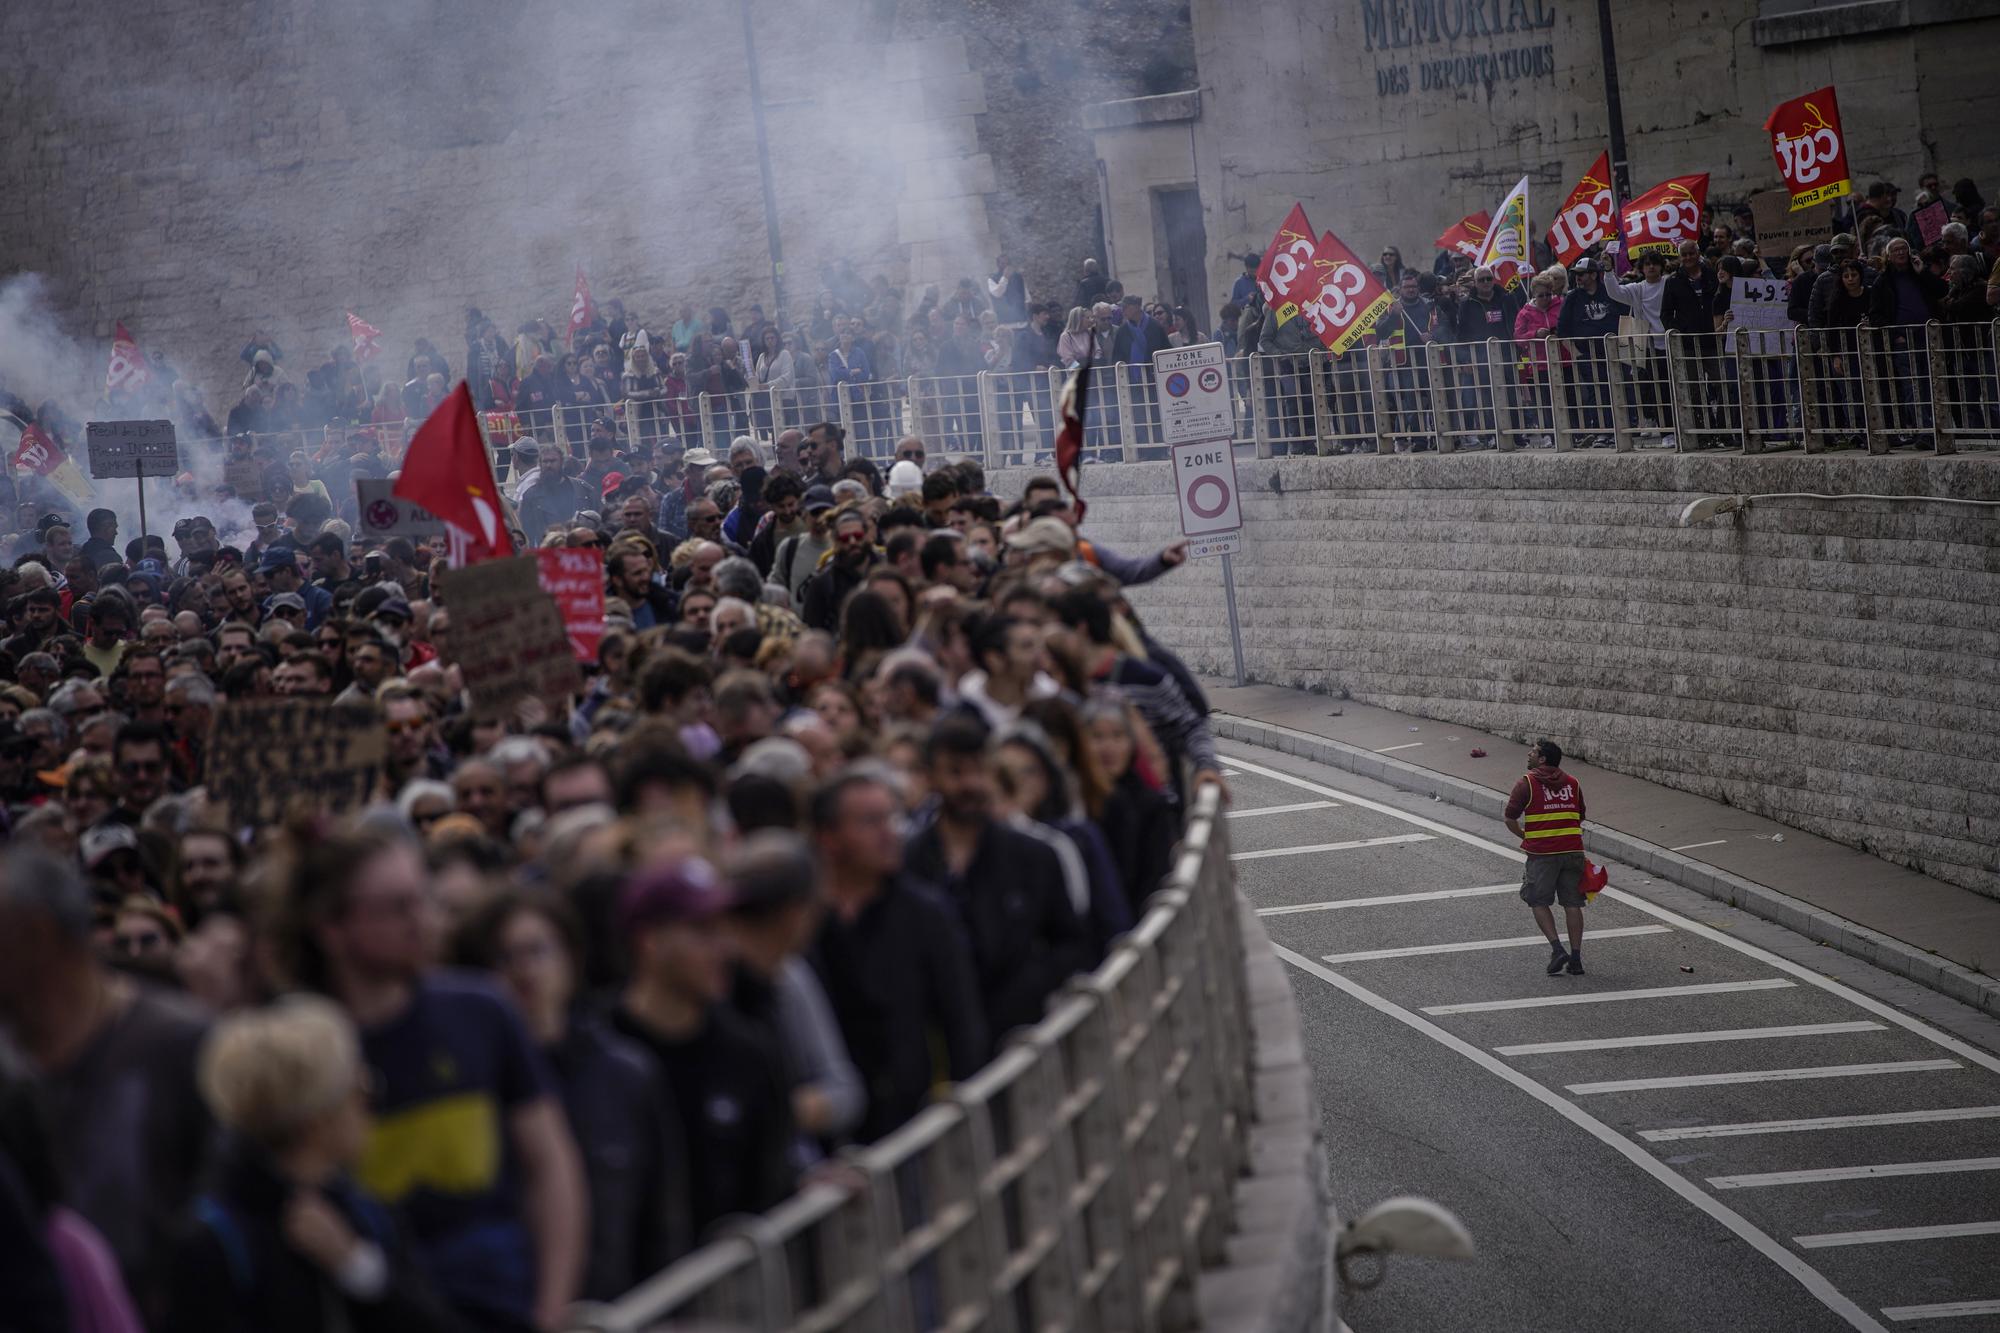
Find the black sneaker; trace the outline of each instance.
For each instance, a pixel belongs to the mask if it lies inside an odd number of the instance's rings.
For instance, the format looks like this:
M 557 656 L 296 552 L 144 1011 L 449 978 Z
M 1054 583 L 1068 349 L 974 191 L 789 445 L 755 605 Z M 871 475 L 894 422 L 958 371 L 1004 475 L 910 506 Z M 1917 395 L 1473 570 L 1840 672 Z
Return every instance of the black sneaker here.
M 1572 960 L 1560 944 L 1552 946 L 1552 952 L 1547 968 L 1547 974 L 1552 976 L 1560 974 L 1563 970 L 1566 964 L 1572 964 Z M 1575 965 L 1580 972 L 1580 964 Z
M 1585 975 L 1580 953 L 1573 953 L 1568 954 L 1566 969 L 1569 975 L 1578 976 Z

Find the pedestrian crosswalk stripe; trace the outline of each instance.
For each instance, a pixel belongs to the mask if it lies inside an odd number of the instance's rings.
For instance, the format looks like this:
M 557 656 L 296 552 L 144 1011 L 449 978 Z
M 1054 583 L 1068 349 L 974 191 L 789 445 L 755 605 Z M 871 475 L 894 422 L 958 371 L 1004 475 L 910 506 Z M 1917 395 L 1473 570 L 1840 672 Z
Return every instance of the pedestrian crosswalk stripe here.
M 1365 839 L 1246 852 L 1233 854 L 1230 859 L 1235 862 L 1286 856 L 1348 850 L 1395 844 L 1413 843 L 1434 840 L 1430 834 L 1400 834 Z
M 1594 1082 L 1569 1085 L 1567 1090 L 1576 1095 L 1784 1081 L 1796 1081 L 1902 1073 L 1954 1070 L 1962 1067 L 1957 1061 L 1935 1058 L 1919 1060 L 1745 1071 Z
M 1910 1176 L 1973 1173 L 2000 1170 L 2000 1156 L 1882 1164 L 1710 1177 L 1706 1182 L 1715 1189 L 1738 1189 Z
M 2000 1314 L 2000 1299 L 1994 1299 L 1882 1308 L 1883 1315 L 1893 1321 L 1902 1322 L 1931 1319 Z
M 1639 1137 L 1650 1142 L 1664 1142 L 1770 1133 L 1804 1132 L 2000 1118 L 2000 1106 L 1979 1106 L 1843 1116 L 1736 1123 L 1640 1131 Z M 1917 1061 L 1900 1066 L 1850 1067 L 1854 1071 L 1885 1072 L 1913 1066 L 1929 1068 L 1947 1065 L 1951 1062 Z
M 1256 816 L 1293 813 L 1338 807 L 1339 803 L 1327 800 L 1317 800 L 1292 804 L 1285 804 L 1228 811 L 1226 817 L 1232 821 Z
M 1795 987 L 1796 983 L 1781 977 L 1735 982 L 1709 983 L 1564 995 L 1545 995 L 1503 1000 L 1450 1004 L 1426 1007 L 1421 1012 L 1431 1015 L 1443 1015 L 1664 998 L 1675 998 Z M 1303 909 L 1281 909 L 1266 909 L 1272 912 Z
M 1518 881 L 1500 884 L 1458 889 L 1440 890 L 1327 901 L 1258 909 L 1257 916 L 1273 916 L 1361 907 L 1370 907 L 1495 895 L 1519 891 Z
M 1803 1248 L 1814 1249 L 1866 1244 L 1890 1243 L 1989 1235 L 2000 1235 L 2000 1221 L 1980 1221 L 1962 1223 L 1795 1236 L 1793 1242 Z
M 1617 1037 L 1539 1042 L 1495 1047 L 1496 1054 L 1511 1056 L 1592 1051 L 1808 1036 L 1849 1034 L 1885 1030 L 1885 1025 L 1867 1019 L 1841 1022 L 1698 1031 Z
M 1548 941 L 1542 935 L 1370 950 L 1322 956 L 1325 962 L 1336 963 L 1421 956 L 1433 954 L 1476 951 L 1533 946 L 1548 947 Z M 1609 939 L 1665 933 L 1671 928 L 1664 925 L 1630 926 L 1592 932 L 1587 939 L 1593 942 Z

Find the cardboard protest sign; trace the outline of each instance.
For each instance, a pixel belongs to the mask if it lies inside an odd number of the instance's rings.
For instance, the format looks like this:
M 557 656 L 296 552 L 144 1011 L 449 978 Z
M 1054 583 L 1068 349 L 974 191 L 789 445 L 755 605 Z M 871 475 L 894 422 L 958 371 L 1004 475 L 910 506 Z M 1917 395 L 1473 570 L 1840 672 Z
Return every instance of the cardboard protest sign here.
M 561 614 L 554 599 L 540 586 L 540 564 L 531 554 L 490 560 L 444 572 L 439 581 L 449 612 L 448 631 L 441 646 L 445 659 L 459 666 L 475 717 L 506 717 L 523 697 L 537 697 L 555 707 L 582 690 L 582 679 Z
M 553 598 L 560 613 L 574 654 L 579 662 L 596 662 L 605 630 L 605 573 L 600 551 L 592 548 L 537 548 L 534 553 L 538 562 L 540 585 Z
M 1791 207 L 1791 196 L 1788 190 L 1778 189 L 1753 194 L 1749 201 L 1752 212 L 1759 257 L 1773 259 L 1786 259 L 1800 245 L 1819 245 L 1829 242 L 1833 233 L 1833 204 L 1825 203 L 1794 211 Z
M 263 478 L 266 464 L 255 458 L 232 458 L 225 459 L 223 467 L 223 483 L 240 499 L 247 503 L 255 503 L 263 498 Z
M 211 800 L 227 809 L 232 828 L 281 823 L 296 800 L 314 811 L 335 813 L 357 808 L 371 797 L 386 750 L 386 736 L 379 712 L 370 703 L 336 703 L 324 697 L 293 696 L 224 702 L 214 716 L 207 749 L 205 783 Z
M 1949 212 L 1943 200 L 1935 200 L 1912 213 L 1912 220 L 1918 231 L 1923 246 L 1933 245 L 1941 238 L 1944 228 L 1949 222 Z

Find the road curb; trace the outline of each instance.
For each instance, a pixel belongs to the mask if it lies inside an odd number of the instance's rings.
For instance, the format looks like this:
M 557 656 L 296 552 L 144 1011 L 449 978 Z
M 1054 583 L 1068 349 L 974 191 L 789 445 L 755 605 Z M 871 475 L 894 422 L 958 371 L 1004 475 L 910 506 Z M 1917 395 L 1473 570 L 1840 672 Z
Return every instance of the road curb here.
M 1648 872 L 1661 879 L 1741 909 L 1995 1017 L 2000 1017 L 2000 981 L 1818 908 L 1782 892 L 1732 874 L 1631 835 L 1594 825 L 1587 834 L 1587 846 L 1607 857 Z M 1445 801 L 1460 808 L 1498 819 L 1504 808 L 1505 796 L 1486 787 L 1337 741 L 1239 715 L 1212 713 L 1209 725 L 1214 736 L 1260 745 Z

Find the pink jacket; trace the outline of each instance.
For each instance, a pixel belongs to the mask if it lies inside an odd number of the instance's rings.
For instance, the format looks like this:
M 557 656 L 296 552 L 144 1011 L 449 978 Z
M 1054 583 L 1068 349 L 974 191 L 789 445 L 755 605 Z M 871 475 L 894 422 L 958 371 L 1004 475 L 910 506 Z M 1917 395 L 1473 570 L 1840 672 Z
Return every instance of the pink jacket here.
M 1545 377 L 1547 370 L 1547 349 L 1543 337 L 1545 333 L 1552 334 L 1558 320 L 1559 306 L 1553 302 L 1547 310 L 1538 309 L 1531 300 L 1522 306 L 1515 319 L 1514 337 L 1519 353 L 1518 366 L 1522 380 L 1529 381 Z M 1565 350 L 1564 359 L 1569 359 Z

